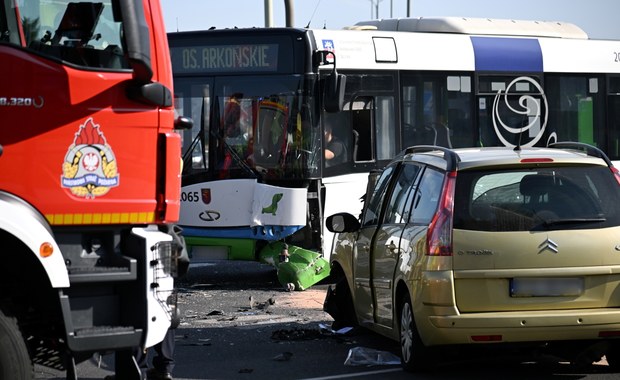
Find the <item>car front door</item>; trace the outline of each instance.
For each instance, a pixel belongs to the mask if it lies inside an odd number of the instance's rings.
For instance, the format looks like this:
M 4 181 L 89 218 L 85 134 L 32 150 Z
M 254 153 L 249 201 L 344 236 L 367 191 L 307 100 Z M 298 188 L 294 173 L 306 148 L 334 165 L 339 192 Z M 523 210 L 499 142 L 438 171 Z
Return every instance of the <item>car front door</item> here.
M 375 234 L 372 244 L 371 262 L 370 266 L 371 284 L 374 308 L 374 322 L 392 329 L 394 303 L 391 297 L 394 293 L 394 282 L 397 263 L 402 251 L 400 242 L 403 229 L 408 219 L 416 183 L 421 170 L 419 165 L 412 164 L 403 164 L 395 175 L 395 179 L 390 187 L 387 195 L 384 199 L 384 212 Z
M 382 213 L 383 200 L 387 192 L 393 174 L 396 170 L 397 165 L 387 166 L 382 173 L 371 192 L 367 196 L 368 198 L 364 208 L 362 219 L 362 225 L 355 244 L 353 256 L 353 287 L 354 303 L 358 320 L 362 325 L 366 323 L 373 323 L 374 307 L 371 286 L 371 244 L 378 227 Z

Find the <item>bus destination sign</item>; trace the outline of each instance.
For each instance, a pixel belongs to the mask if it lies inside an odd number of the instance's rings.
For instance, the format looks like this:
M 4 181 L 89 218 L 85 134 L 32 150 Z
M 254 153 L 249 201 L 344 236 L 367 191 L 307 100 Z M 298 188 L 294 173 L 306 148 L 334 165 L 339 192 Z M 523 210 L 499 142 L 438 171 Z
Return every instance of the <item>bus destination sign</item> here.
M 243 45 L 188 46 L 171 48 L 171 54 L 173 70 L 176 74 L 189 73 L 228 72 L 232 71 L 247 72 L 273 72 L 278 70 L 278 44 L 245 44 Z

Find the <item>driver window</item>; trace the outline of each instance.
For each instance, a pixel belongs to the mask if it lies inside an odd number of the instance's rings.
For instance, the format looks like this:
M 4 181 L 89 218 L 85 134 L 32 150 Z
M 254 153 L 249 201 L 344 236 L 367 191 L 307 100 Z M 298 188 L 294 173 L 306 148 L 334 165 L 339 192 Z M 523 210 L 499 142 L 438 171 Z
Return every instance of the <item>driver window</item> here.
M 347 113 L 323 113 L 323 134 L 324 160 L 326 168 L 349 162 L 352 153 L 353 141 L 353 135 L 350 126 L 350 122 Z
M 20 37 L 19 27 L 16 22 L 17 18 L 17 8 L 14 6 L 10 7 L 6 0 L 0 8 L 0 42 L 13 44 L 20 45 Z
M 379 218 L 384 197 L 394 170 L 395 166 L 388 166 L 383 172 L 377 181 L 375 186 L 367 202 L 363 218 L 362 226 L 375 225 L 379 223 Z

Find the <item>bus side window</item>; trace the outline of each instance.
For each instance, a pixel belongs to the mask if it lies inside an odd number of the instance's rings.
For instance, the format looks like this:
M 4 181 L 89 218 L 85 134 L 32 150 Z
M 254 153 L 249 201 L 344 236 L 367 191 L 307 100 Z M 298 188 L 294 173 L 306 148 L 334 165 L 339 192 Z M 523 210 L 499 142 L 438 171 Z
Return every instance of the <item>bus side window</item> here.
M 374 105 L 374 113 L 375 147 L 375 160 L 389 160 L 397 154 L 396 141 L 396 129 L 395 112 L 392 111 L 395 109 L 395 98 L 391 95 L 380 95 L 375 98 Z
M 373 147 L 373 132 L 372 119 L 373 99 L 370 97 L 357 97 L 351 106 L 352 111 L 351 118 L 354 138 L 353 145 L 353 160 L 356 162 L 373 161 L 374 156 Z

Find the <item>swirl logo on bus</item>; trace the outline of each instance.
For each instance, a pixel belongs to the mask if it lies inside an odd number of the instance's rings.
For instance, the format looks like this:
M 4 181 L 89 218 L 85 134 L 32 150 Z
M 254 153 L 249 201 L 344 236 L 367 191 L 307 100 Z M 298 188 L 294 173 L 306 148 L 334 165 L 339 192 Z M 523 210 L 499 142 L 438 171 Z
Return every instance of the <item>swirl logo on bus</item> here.
M 523 76 L 515 79 L 507 86 L 505 90 L 498 90 L 493 102 L 493 125 L 496 135 L 503 144 L 508 147 L 516 147 L 516 145 L 511 143 L 504 137 L 504 133 L 508 133 L 516 136 L 520 141 L 520 146 L 525 147 L 532 147 L 541 139 L 546 129 L 548 116 L 548 105 L 546 96 L 543 89 L 538 82 L 531 78 Z M 508 111 L 521 116 L 522 122 L 520 127 L 511 126 L 502 119 L 502 114 L 500 111 L 501 102 L 505 103 L 505 107 Z M 519 87 L 524 88 L 532 88 L 528 85 L 533 85 L 535 92 L 519 96 L 518 103 L 520 108 L 516 108 L 510 104 L 509 99 L 518 95 L 520 91 Z M 529 142 L 524 141 L 525 136 L 531 139 Z

